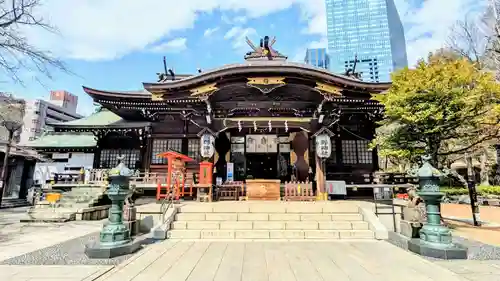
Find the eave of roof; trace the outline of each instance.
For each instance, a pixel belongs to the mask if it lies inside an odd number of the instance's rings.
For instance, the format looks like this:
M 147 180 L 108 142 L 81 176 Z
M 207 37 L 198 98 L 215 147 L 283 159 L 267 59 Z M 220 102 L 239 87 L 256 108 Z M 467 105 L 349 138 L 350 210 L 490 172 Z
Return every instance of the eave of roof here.
M 93 97 L 94 96 L 99 96 L 103 94 L 110 97 L 122 98 L 125 96 L 128 98 L 132 99 L 149 100 L 151 99 L 151 93 L 146 90 L 128 91 L 110 91 L 93 89 L 88 87 L 82 86 L 83 90 L 89 95 Z
M 391 86 L 391 82 L 383 83 L 377 83 L 358 80 L 347 76 L 336 74 L 324 69 L 304 64 L 281 61 L 254 61 L 238 64 L 230 64 L 211 70 L 180 80 L 168 81 L 160 83 L 143 83 L 145 89 L 151 92 L 166 90 L 174 90 L 178 88 L 193 86 L 204 82 L 208 80 L 215 80 L 226 75 L 257 75 L 260 73 L 265 73 L 283 76 L 300 74 L 302 76 L 309 76 L 314 77 L 322 81 L 343 84 L 354 87 L 369 89 L 375 91 L 385 91 Z

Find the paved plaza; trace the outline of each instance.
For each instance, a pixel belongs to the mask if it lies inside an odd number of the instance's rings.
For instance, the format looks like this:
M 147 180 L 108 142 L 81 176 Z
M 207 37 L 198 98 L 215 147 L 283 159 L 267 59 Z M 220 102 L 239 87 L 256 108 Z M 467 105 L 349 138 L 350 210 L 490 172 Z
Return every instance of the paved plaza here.
M 100 230 L 102 226 L 102 221 L 76 221 L 69 223 L 19 223 L 20 219 L 26 217 L 26 208 L 17 208 L 13 209 L 0 210 L 0 262 L 18 256 L 61 243 L 79 237 L 93 233 Z
M 78 265 L 67 266 L 46 265 L 40 266 L 0 265 L 0 280 L 11 281 L 61 280 L 70 281 L 126 281 L 130 280 L 207 281 L 252 280 L 313 281 L 317 280 L 360 281 L 370 280 L 385 281 L 492 281 L 500 280 L 500 261 L 431 261 L 402 250 L 384 241 L 342 241 L 334 242 L 312 241 L 229 241 L 203 241 L 169 240 L 148 247 L 118 266 Z
M 137 280 L 202 281 L 249 280 L 253 281 L 266 280 L 306 281 L 313 280 L 335 280 L 342 281 L 375 280 L 385 281 L 398 280 L 411 281 L 415 280 L 430 281 L 437 280 L 456 281 L 500 281 L 500 260 L 439 261 L 423 258 L 399 248 L 385 241 L 367 240 L 338 240 L 332 241 L 306 240 L 167 240 L 149 245 L 134 255 L 121 258 L 113 262 L 105 260 L 90 260 L 82 258 L 84 237 L 97 234 L 101 227 L 103 221 L 77 221 L 61 224 L 19 223 L 19 219 L 24 215 L 25 209 L 14 209 L 0 211 L 0 280 L 4 281 L 65 280 L 70 281 Z M 492 258 L 499 255 L 491 252 Z
M 205 241 L 167 241 L 151 247 L 142 253 L 115 268 L 96 280 L 158 280 L 181 281 L 187 280 L 198 281 L 204 280 L 227 281 L 233 280 L 252 281 L 268 280 L 299 281 L 331 280 L 350 281 L 378 280 L 382 281 L 401 280 L 409 281 L 418 280 L 463 280 L 455 274 L 426 260 L 404 251 L 385 242 L 375 241 L 361 242 L 357 241 L 347 242 L 295 242 L 285 241 L 281 242 Z

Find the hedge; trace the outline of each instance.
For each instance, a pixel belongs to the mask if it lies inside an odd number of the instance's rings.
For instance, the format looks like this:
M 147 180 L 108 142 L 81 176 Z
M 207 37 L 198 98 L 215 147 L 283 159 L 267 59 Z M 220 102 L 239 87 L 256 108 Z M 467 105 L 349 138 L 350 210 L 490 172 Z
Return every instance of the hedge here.
M 478 186 L 476 187 L 478 195 L 484 196 L 487 195 L 500 195 L 500 186 Z M 468 195 L 469 193 L 468 189 L 463 187 L 457 188 L 442 187 L 440 190 L 446 194 L 447 196 Z

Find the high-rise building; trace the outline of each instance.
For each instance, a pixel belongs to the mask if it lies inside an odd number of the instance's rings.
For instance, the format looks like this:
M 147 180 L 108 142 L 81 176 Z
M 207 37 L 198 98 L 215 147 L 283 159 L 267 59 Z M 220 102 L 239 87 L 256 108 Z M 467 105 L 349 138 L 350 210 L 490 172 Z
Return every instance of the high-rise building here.
M 49 131 L 53 129 L 47 124 L 74 120 L 82 118 L 83 116 L 77 113 L 78 97 L 66 91 L 51 91 L 49 101 L 39 99 L 26 101 L 26 106 L 23 118 L 23 122 L 24 124 L 20 136 L 20 143 L 22 145 L 39 137 L 46 131 Z
M 328 69 L 330 64 L 330 59 L 326 48 L 315 48 L 311 49 L 307 49 L 306 54 L 304 61 L 307 64 L 322 68 Z
M 330 71 L 340 73 L 353 68 L 356 62 L 356 72 L 361 73 L 361 78 L 366 81 L 381 82 L 390 81 L 390 72 L 408 66 L 403 26 L 393 0 L 326 0 L 328 47 L 330 58 Z

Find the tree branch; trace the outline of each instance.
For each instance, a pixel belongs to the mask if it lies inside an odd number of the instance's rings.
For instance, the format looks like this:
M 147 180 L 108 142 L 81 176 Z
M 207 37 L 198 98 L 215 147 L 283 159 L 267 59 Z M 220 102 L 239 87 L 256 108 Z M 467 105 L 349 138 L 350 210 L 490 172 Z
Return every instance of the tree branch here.
M 33 11 L 40 6 L 40 0 L 0 0 L 0 69 L 4 71 L 14 82 L 23 83 L 20 72 L 24 71 L 40 73 L 48 78 L 52 78 L 51 70 L 54 69 L 62 71 L 66 73 L 71 73 L 63 62 L 59 59 L 55 57 L 48 51 L 40 50 L 29 42 L 28 38 L 23 36 L 23 29 L 27 27 L 37 27 L 50 32 L 57 32 L 57 30 L 42 20 L 44 19 L 35 16 Z M 31 76 L 35 76 L 35 80 L 39 80 L 35 74 Z

